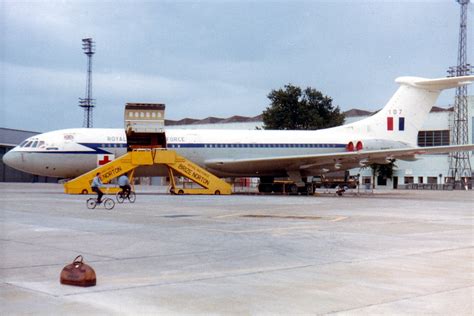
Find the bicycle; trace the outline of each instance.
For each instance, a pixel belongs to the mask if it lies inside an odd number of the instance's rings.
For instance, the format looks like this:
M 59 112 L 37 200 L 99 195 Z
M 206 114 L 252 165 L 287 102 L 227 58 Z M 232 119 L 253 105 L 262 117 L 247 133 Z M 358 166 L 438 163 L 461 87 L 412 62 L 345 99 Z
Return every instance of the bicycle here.
M 104 198 L 100 203 L 98 203 L 96 198 L 89 198 L 86 203 L 88 208 L 91 209 L 95 209 L 98 205 L 103 204 L 106 209 L 109 210 L 113 209 L 115 205 L 115 203 L 112 199 L 108 198 Z
M 128 195 L 123 191 L 119 191 L 116 195 L 117 202 L 121 204 L 122 203 L 127 199 L 128 199 L 130 203 L 134 203 L 136 199 L 136 195 L 133 191 L 129 191 Z

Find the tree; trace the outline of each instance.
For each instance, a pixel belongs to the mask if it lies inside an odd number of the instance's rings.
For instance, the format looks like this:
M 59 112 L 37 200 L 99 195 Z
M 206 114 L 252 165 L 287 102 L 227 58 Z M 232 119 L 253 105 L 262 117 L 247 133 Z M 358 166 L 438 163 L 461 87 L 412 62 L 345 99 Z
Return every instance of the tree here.
M 387 164 L 383 164 L 375 163 L 369 165 L 368 167 L 370 167 L 372 171 L 372 187 L 374 190 L 375 186 L 375 180 L 377 176 L 381 176 L 385 179 L 392 179 L 394 172 L 394 168 L 398 167 L 395 164 L 396 159 L 391 159 Z
M 302 91 L 299 87 L 288 84 L 284 89 L 272 90 L 268 96 L 271 102 L 270 106 L 263 112 L 264 129 L 305 130 L 313 130 L 337 126 L 343 124 L 344 120 L 344 114 L 340 112 L 339 107 L 332 105 L 332 100 L 329 96 L 324 96 L 321 92 L 309 87 Z

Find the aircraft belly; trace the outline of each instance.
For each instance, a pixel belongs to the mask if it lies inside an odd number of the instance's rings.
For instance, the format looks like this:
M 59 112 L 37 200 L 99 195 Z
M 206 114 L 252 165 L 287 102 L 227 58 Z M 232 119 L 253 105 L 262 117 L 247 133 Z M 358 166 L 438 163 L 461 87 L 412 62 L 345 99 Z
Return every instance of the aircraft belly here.
M 96 167 L 97 161 L 97 156 L 88 154 L 82 155 L 59 154 L 37 153 L 31 153 L 25 152 L 21 154 L 22 158 L 22 162 L 26 167 L 22 170 L 37 175 L 44 176 L 65 178 L 74 177 L 87 172 Z
M 321 154 L 331 151 L 327 149 L 320 149 L 312 150 L 296 148 L 292 150 L 284 149 L 275 149 L 263 148 L 251 149 L 228 149 L 224 152 L 215 153 L 216 149 L 207 149 L 214 151 L 211 153 L 206 153 L 208 157 L 232 157 L 234 160 L 224 160 L 220 163 L 218 159 L 213 159 L 212 162 L 206 162 L 206 168 L 210 171 L 219 176 L 246 176 L 255 177 L 267 175 L 280 176 L 285 176 L 289 170 L 299 170 L 302 163 L 289 162 L 277 159 L 279 157 L 298 156 L 312 154 Z M 239 159 L 246 160 L 250 160 L 255 159 L 255 161 L 244 163 L 237 162 Z M 320 174 L 320 169 L 313 174 Z M 323 161 L 317 163 L 326 164 Z

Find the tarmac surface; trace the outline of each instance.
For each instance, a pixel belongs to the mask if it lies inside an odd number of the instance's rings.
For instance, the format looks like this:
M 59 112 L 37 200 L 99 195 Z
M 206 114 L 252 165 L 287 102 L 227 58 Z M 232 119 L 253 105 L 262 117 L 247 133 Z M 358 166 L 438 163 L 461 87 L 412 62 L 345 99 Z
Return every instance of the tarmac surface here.
M 86 209 L 86 196 L 63 194 L 63 186 L 51 184 L 1 184 L 0 189 L 0 315 L 53 314 L 182 314 L 249 315 L 272 314 L 344 314 L 356 315 L 407 314 L 473 315 L 474 279 L 474 191 L 389 191 L 358 195 L 280 196 L 242 195 L 224 196 L 173 196 L 165 194 L 150 194 L 156 187 L 139 188 L 135 204 L 116 204 L 114 210 Z M 61 269 L 80 253 L 97 274 L 97 286 L 84 288 L 59 284 Z

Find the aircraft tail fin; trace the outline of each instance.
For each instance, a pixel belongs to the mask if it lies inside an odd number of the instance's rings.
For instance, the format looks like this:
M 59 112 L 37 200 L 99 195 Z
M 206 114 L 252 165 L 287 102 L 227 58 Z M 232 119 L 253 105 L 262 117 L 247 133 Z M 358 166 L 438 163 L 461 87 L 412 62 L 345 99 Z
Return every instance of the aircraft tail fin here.
M 474 81 L 474 76 L 457 77 L 434 79 L 430 79 L 415 77 L 400 77 L 395 80 L 400 86 L 384 108 L 372 116 L 363 120 L 348 125 L 352 130 L 356 130 L 370 138 L 377 138 L 390 139 L 416 146 L 418 133 L 442 90 L 454 88 L 469 84 Z

